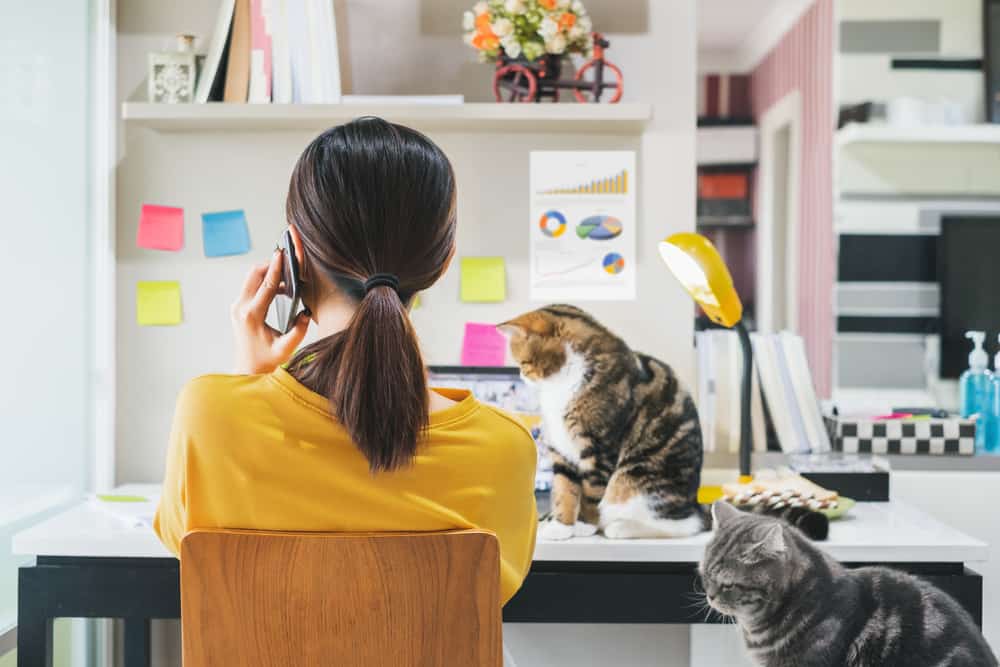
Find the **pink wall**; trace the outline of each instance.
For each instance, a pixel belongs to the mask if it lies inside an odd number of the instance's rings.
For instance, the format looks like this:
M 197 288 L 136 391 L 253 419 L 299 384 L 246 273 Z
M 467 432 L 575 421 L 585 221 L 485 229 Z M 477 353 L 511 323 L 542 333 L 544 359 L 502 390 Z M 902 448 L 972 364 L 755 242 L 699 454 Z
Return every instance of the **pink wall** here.
M 833 226 L 833 185 L 832 162 L 835 121 L 832 68 L 834 31 L 833 0 L 818 0 L 772 50 L 752 73 L 751 89 L 753 114 L 756 121 L 772 106 L 797 89 L 802 97 L 802 130 L 799 229 L 799 332 L 804 338 L 816 388 L 820 396 L 829 396 L 832 382 L 832 349 L 835 324 L 832 303 L 835 274 L 835 252 Z

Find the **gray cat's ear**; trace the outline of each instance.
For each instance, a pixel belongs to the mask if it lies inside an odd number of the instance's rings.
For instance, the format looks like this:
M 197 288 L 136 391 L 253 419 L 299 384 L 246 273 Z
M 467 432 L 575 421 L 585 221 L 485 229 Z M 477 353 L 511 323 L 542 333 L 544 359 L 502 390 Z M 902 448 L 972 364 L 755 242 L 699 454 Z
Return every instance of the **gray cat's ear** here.
M 768 527 L 762 539 L 758 544 L 759 549 L 764 553 L 773 556 L 777 556 L 786 552 L 786 543 L 781 524 L 777 522 Z
M 739 517 L 741 511 L 736 508 L 730 503 L 724 500 L 719 500 L 712 504 L 712 511 L 713 525 L 718 526 L 724 526 L 730 521 Z

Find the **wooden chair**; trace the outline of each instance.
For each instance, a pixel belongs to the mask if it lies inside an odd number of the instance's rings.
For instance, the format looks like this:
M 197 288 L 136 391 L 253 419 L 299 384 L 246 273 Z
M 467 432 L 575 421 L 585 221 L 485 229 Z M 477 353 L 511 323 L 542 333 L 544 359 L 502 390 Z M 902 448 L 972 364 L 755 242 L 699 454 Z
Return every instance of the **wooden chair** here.
M 499 545 L 494 534 L 474 530 L 432 533 L 344 534 L 219 530 L 190 532 L 180 543 L 183 667 L 317 667 L 500 666 L 502 662 L 501 612 L 499 586 Z

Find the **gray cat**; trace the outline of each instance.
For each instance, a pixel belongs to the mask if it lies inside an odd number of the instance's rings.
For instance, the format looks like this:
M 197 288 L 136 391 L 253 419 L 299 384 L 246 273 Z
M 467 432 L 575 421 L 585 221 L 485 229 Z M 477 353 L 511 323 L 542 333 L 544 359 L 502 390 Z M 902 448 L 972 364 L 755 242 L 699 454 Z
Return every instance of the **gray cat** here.
M 888 568 L 874 567 L 847 569 L 812 544 L 798 529 L 774 518 L 742 512 L 722 500 L 714 505 L 715 534 L 707 546 L 700 570 L 708 603 L 722 614 L 736 618 L 751 656 L 762 667 L 994 667 L 999 664 L 968 613 L 946 594 L 918 578 Z

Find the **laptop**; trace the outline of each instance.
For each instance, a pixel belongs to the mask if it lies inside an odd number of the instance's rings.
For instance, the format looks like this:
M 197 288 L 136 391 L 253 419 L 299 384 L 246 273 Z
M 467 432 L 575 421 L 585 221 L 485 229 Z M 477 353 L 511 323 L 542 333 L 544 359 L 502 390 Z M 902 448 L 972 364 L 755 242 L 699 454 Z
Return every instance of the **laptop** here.
M 537 491 L 550 491 L 552 484 L 552 466 L 539 440 L 541 417 L 537 394 L 533 388 L 522 380 L 518 367 L 429 366 L 429 385 L 435 387 L 468 389 L 481 402 L 501 409 L 520 420 L 531 433 L 539 450 L 535 487 Z

